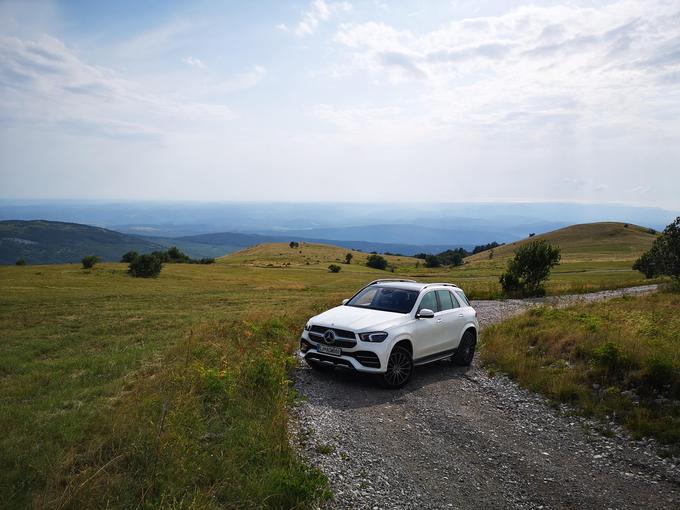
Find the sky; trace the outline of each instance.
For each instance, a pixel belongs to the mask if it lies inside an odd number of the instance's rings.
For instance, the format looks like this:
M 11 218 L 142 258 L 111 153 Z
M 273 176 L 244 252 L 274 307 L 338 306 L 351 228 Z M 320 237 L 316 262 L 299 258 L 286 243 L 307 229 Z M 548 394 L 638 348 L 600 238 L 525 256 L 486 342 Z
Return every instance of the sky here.
M 501 0 L 423 1 L 187 1 L 45 2 L 0 0 L 0 198 L 230 201 L 401 202 L 565 201 L 628 204 L 680 209 L 680 4 L 679 0 L 553 1 L 513 2 Z

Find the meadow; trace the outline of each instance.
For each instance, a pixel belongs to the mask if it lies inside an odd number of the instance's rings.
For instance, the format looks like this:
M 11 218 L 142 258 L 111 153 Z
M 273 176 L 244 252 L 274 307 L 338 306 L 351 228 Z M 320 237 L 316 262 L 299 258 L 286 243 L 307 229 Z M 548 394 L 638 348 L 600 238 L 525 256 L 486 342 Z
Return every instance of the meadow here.
M 627 297 L 604 302 L 577 305 L 562 309 L 543 307 L 532 309 L 522 315 L 486 329 L 481 347 L 482 359 L 488 368 L 506 373 L 530 390 L 541 393 L 556 402 L 566 402 L 584 414 L 622 423 L 635 437 L 652 436 L 662 442 L 673 455 L 680 453 L 680 316 L 680 293 L 660 292 L 640 297 Z
M 296 397 L 289 383 L 298 336 L 308 317 L 340 302 L 374 278 L 409 277 L 430 281 L 455 281 L 473 296 L 497 296 L 497 263 L 472 263 L 455 269 L 426 269 L 414 258 L 386 256 L 395 273 L 365 267 L 365 253 L 353 252 L 353 262 L 334 275 L 326 267 L 343 259 L 347 249 L 302 243 L 294 249 L 285 244 L 261 245 L 223 258 L 213 265 L 168 264 L 156 279 L 131 279 L 124 264 L 100 264 L 90 271 L 75 265 L 0 267 L 0 324 L 2 335 L 0 342 L 0 499 L 7 508 L 283 508 L 309 507 L 328 496 L 324 477 L 300 461 L 288 441 L 288 408 Z M 558 267 L 548 287 L 549 294 L 643 283 L 641 275 L 627 268 L 629 261 L 599 261 L 570 262 Z

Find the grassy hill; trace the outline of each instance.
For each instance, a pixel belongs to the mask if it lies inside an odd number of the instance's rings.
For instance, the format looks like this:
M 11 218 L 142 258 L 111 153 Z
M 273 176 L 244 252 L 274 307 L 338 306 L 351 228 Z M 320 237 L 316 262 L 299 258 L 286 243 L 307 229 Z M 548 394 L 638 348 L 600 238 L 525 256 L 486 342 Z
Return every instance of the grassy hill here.
M 119 261 L 122 254 L 128 251 L 148 252 L 164 249 L 161 245 L 135 236 L 120 233 L 103 228 L 79 224 L 38 220 L 30 221 L 10 220 L 12 221 L 0 221 L 0 264 L 13 264 L 22 257 L 30 264 L 60 263 L 77 262 L 87 255 L 96 255 L 106 261 Z
M 345 270 L 349 269 L 356 270 L 357 267 L 372 271 L 364 266 L 369 254 L 333 245 L 304 242 L 300 242 L 298 248 L 291 248 L 288 243 L 271 243 L 259 244 L 228 255 L 219 259 L 220 262 L 242 264 L 265 267 L 293 267 L 322 265 L 325 269 L 329 264 L 345 262 L 346 253 L 353 253 L 352 264 L 348 266 L 344 265 Z M 401 256 L 383 255 L 390 265 L 396 268 L 414 267 L 420 260 L 412 257 Z
M 562 262 L 573 262 L 603 260 L 613 261 L 630 260 L 637 258 L 642 253 L 650 248 L 657 234 L 650 232 L 650 229 L 635 225 L 613 222 L 602 222 L 574 225 L 512 243 L 506 244 L 493 250 L 493 258 L 497 260 L 512 257 L 513 251 L 522 245 L 535 240 L 545 240 L 551 244 L 560 246 L 562 250 Z M 472 262 L 489 260 L 489 250 L 468 257 L 467 261 Z

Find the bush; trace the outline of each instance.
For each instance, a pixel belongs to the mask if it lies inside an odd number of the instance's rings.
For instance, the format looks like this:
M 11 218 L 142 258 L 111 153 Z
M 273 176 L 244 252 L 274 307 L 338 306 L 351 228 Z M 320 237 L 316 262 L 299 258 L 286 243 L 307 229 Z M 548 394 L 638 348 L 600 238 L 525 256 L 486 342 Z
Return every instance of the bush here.
M 440 262 L 437 256 L 433 255 L 427 255 L 425 258 L 425 267 L 432 268 L 440 267 Z
M 138 253 L 135 251 L 127 251 L 121 258 L 121 262 L 124 263 L 129 263 L 133 261 L 134 259 L 138 257 Z
M 22 258 L 19 258 L 15 263 L 15 265 L 20 266 L 25 266 L 26 264 L 26 260 Z
M 292 248 L 297 248 L 299 247 L 299 243 L 294 241 L 292 241 L 289 243 L 289 247 Z
M 561 256 L 559 247 L 553 247 L 543 239 L 520 246 L 515 252 L 514 258 L 509 261 L 506 272 L 499 279 L 504 292 L 508 295 L 529 296 L 541 296 L 545 294 L 543 283 L 549 276 L 551 268 L 559 263 Z
M 671 277 L 680 283 L 680 216 L 665 228 L 663 232 L 654 242 L 650 250 L 642 255 L 634 264 L 632 268 L 643 272 L 648 279 L 649 278 L 660 275 L 666 275 Z M 657 233 L 653 229 L 650 229 L 650 233 Z
M 84 269 L 90 269 L 94 267 L 96 263 L 100 262 L 101 260 L 100 258 L 94 255 L 89 255 L 84 257 L 81 261 L 82 265 Z
M 387 260 L 383 257 L 379 255 L 374 253 L 369 256 L 366 263 L 367 266 L 376 269 L 385 270 L 387 266 Z
M 130 263 L 128 273 L 134 277 L 155 277 L 159 275 L 161 271 L 163 262 L 156 254 L 145 254 L 139 256 Z
M 347 253 L 345 256 L 345 263 L 347 264 L 351 264 L 351 261 L 353 257 L 353 254 L 351 253 Z
M 340 266 L 335 264 L 332 264 L 328 266 L 329 271 L 333 273 L 337 273 L 341 271 L 341 267 Z
M 192 261 L 190 257 L 185 254 L 181 251 L 175 246 L 173 246 L 167 250 L 167 258 L 168 258 L 167 262 L 176 263 L 188 263 Z
M 215 263 L 215 259 L 213 258 L 200 258 L 202 259 L 192 261 L 192 262 L 200 264 L 211 264 Z

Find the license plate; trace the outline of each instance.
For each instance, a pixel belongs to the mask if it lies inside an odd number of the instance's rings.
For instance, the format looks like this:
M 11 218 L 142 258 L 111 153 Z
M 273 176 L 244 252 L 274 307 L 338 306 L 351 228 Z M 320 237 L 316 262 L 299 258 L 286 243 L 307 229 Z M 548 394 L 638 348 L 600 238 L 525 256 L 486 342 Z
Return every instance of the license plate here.
M 317 350 L 321 353 L 329 354 L 337 356 L 341 355 L 342 351 L 340 347 L 334 347 L 323 345 L 319 345 Z

